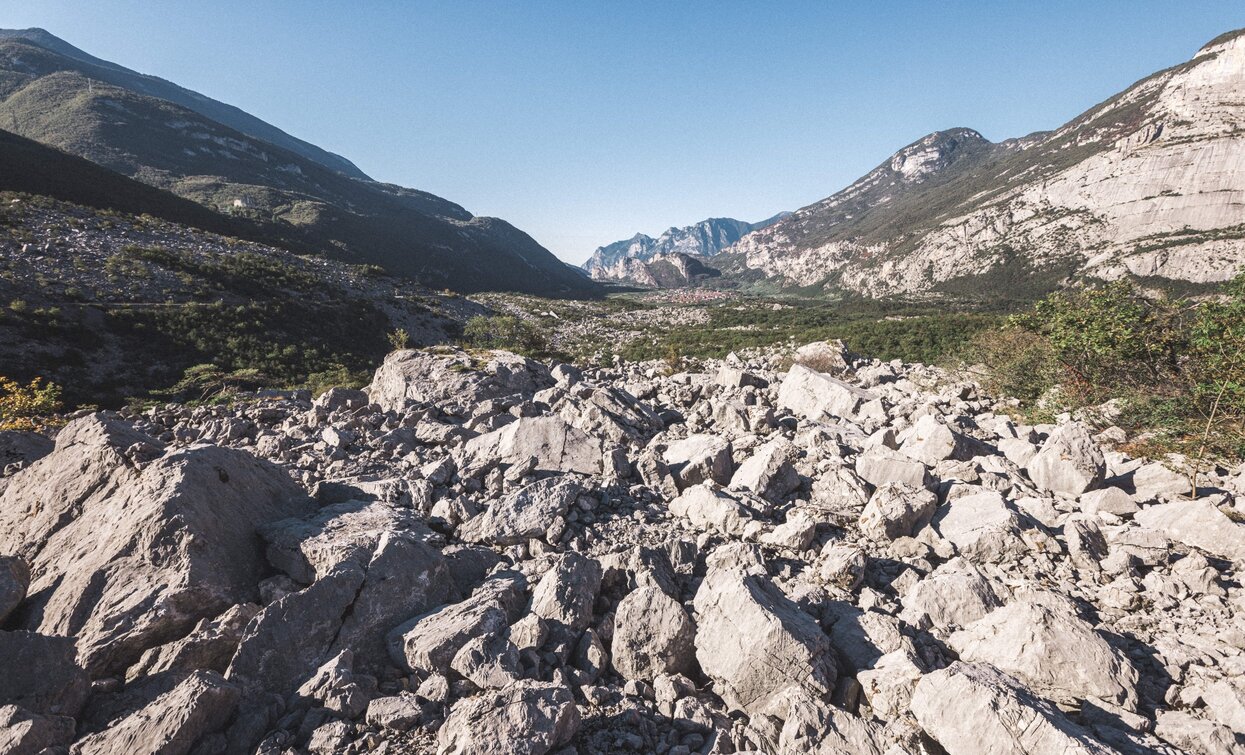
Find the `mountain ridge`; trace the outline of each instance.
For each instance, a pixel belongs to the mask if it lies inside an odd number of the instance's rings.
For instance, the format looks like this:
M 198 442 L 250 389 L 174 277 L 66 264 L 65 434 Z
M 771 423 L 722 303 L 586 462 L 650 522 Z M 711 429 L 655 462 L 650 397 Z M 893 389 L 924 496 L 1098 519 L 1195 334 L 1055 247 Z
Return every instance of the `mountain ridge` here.
M 112 62 L 95 57 L 41 28 L 18 30 L 0 29 L 0 40 L 20 39 L 79 62 L 97 68 L 100 80 L 174 102 L 234 129 L 294 152 L 334 170 L 356 178 L 369 177 L 349 160 L 296 137 L 234 106 L 219 101 L 156 76 L 141 73 Z
M 214 208 L 243 213 L 282 226 L 303 245 L 346 262 L 377 264 L 428 286 L 466 291 L 514 290 L 551 295 L 591 295 L 596 285 L 566 266 L 528 235 L 499 219 L 475 217 L 459 205 L 426 192 L 351 176 L 258 137 L 251 136 L 173 101 L 92 78 L 101 68 L 13 35 L 0 40 L 0 127 L 90 160 L 119 173 Z
M 1151 74 L 1058 128 L 996 143 L 969 138 L 962 157 L 924 172 L 916 183 L 902 184 L 903 158 L 915 149 L 929 159 L 948 137 L 964 139 L 972 129 L 935 132 L 905 147 L 846 189 L 799 209 L 774 225 L 748 234 L 711 262 L 735 279 L 760 276 L 784 287 L 816 287 L 828 293 L 873 296 L 985 295 L 1004 281 L 1031 287 L 1026 295 L 1038 295 L 1072 276 L 1161 278 L 1202 284 L 1226 280 L 1245 260 L 1245 233 L 1234 230 L 1233 209 L 1245 206 L 1245 128 L 1245 29 L 1212 40 L 1187 61 Z
M 642 233 L 636 233 L 633 237 L 597 248 L 589 259 L 581 267 L 595 280 L 633 282 L 649 285 L 646 281 L 652 277 L 645 269 L 645 263 L 660 257 L 679 255 L 690 257 L 709 257 L 715 255 L 750 232 L 764 227 L 783 217 L 786 213 L 779 214 L 755 223 L 724 217 L 709 218 L 683 227 L 672 226 L 655 238 Z

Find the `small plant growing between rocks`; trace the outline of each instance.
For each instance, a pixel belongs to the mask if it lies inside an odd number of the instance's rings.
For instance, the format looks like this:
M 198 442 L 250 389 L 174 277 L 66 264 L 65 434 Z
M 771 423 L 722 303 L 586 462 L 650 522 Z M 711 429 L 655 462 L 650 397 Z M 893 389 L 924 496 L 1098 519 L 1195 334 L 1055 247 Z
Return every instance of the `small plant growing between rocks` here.
M 397 351 L 409 348 L 409 344 L 410 340 L 408 331 L 403 328 L 398 328 L 389 332 L 387 338 L 392 350 Z
M 54 415 L 62 408 L 60 387 L 37 377 L 25 385 L 0 375 L 0 431 L 37 431 L 62 424 Z

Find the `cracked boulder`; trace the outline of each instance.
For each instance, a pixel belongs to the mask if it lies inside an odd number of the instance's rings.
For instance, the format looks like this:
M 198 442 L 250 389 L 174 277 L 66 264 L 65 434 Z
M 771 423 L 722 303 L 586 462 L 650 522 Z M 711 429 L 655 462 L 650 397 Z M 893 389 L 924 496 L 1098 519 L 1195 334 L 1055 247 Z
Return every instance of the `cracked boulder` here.
M 950 636 L 949 643 L 963 661 L 982 661 L 1012 675 L 1046 698 L 1061 703 L 1073 704 L 1088 698 L 1103 701 L 1129 709 L 1136 708 L 1138 674 L 1124 653 L 1114 648 L 1084 620 L 1068 611 L 1038 601 L 1018 600 L 994 611 Z
M 651 681 L 658 676 L 687 673 L 692 669 L 695 659 L 695 625 L 681 604 L 656 587 L 643 587 L 629 593 L 619 604 L 615 612 L 612 650 L 614 667 L 625 679 Z
M 0 549 L 24 555 L 32 566 L 31 594 L 18 625 L 49 634 L 76 636 L 81 662 L 94 674 L 117 672 L 137 660 L 143 651 L 185 634 L 201 619 L 213 617 L 233 604 L 255 600 L 265 565 L 256 529 L 266 523 L 308 511 L 308 499 L 283 470 L 241 451 L 200 445 L 173 451 L 140 465 L 125 454 L 137 443 L 154 449 L 156 441 L 96 414 L 72 422 L 61 431 L 54 451 L 14 477 L 0 495 Z
M 837 675 L 829 640 L 815 620 L 786 598 L 768 577 L 736 568 L 717 568 L 708 572 L 696 595 L 697 627 L 695 639 L 696 657 L 704 673 L 715 682 L 715 690 L 731 707 L 753 715 L 765 714 L 785 719 L 784 698 L 792 690 L 816 699 L 826 698 L 833 688 Z
M 922 729 L 950 755 L 973 755 L 987 752 L 1002 755 L 1112 755 L 1115 751 L 1091 738 L 1088 731 L 1068 720 L 1055 706 L 1036 696 L 1013 678 L 988 664 L 956 662 L 948 667 L 926 675 L 917 683 L 911 699 L 911 712 Z
M 456 349 L 432 351 L 406 349 L 391 352 L 374 374 L 372 382 L 366 390 L 370 400 L 386 411 L 401 411 L 411 404 L 458 402 L 466 407 L 482 401 L 520 394 L 529 396 L 541 389 L 552 386 L 554 381 L 544 366 L 513 353 L 504 351 L 468 352 Z
M 437 738 L 439 755 L 543 755 L 571 742 L 579 727 L 580 716 L 570 689 L 554 683 L 524 680 L 497 691 L 486 693 L 458 701 L 440 729 Z
M 459 466 L 467 476 L 496 464 L 509 465 L 528 463 L 535 458 L 535 470 L 539 472 L 600 475 L 603 471 L 604 447 L 601 439 L 569 424 L 559 416 L 522 417 L 492 432 L 472 438 L 463 446 Z

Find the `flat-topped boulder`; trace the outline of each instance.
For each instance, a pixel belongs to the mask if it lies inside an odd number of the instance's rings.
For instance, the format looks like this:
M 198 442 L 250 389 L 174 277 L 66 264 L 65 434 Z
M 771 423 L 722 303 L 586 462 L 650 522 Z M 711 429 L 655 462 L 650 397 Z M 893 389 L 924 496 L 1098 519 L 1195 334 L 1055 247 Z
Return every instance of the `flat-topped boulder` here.
M 439 348 L 432 350 L 403 349 L 389 353 L 366 390 L 371 401 L 387 411 L 401 411 L 409 405 L 445 402 L 471 405 L 481 401 L 518 394 L 530 396 L 537 391 L 555 384 L 547 368 L 522 356 L 506 351 L 466 351 L 448 348 Z

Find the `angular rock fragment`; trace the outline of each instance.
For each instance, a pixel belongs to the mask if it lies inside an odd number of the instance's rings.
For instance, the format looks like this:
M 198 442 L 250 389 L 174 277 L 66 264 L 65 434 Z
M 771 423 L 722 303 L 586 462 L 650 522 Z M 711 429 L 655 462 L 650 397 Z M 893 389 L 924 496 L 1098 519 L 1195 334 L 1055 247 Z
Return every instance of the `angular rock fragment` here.
M 126 678 L 131 681 L 142 676 L 170 671 L 212 670 L 221 673 L 225 672 L 249 623 L 259 611 L 259 607 L 253 604 L 241 604 L 231 608 L 221 615 L 212 619 L 203 619 L 186 637 L 146 651 L 134 665 L 127 669 Z
M 1231 519 L 1205 498 L 1192 501 L 1181 501 L 1144 507 L 1134 515 L 1134 520 L 1143 527 L 1160 533 L 1169 539 L 1193 547 L 1199 548 L 1214 556 L 1234 561 L 1245 561 L 1245 526 Z
M 1035 696 L 1011 677 L 987 664 L 955 662 L 948 667 L 925 675 L 916 686 L 911 702 L 911 711 L 922 729 L 951 755 L 974 755 L 987 752 L 1002 755 L 1111 755 L 1112 749 L 1093 740 L 1086 730 L 1072 723 L 1053 705 Z
M 779 388 L 777 400 L 778 405 L 805 419 L 813 421 L 824 421 L 835 418 L 854 418 L 862 405 L 875 399 L 874 394 L 799 364 L 793 364 Z
M 565 687 L 552 683 L 523 680 L 501 690 L 461 700 L 455 704 L 438 734 L 438 755 L 543 755 L 569 743 L 577 731 L 580 723 L 580 716 L 570 691 Z
M 720 436 L 709 434 L 694 434 L 668 445 L 663 457 L 680 490 L 704 482 L 712 481 L 725 486 L 730 482 L 733 470 L 732 447 L 730 441 Z
M 1043 489 L 1072 496 L 1078 496 L 1096 487 L 1103 479 L 1105 472 L 1105 463 L 1101 448 L 1093 439 L 1089 431 L 1083 424 L 1074 422 L 1061 426 L 1051 433 L 1038 453 L 1028 462 L 1028 472 L 1033 481 Z
M 183 755 L 190 752 L 201 737 L 223 727 L 232 715 L 239 699 L 239 690 L 213 671 L 196 671 L 169 692 L 100 732 L 88 736 L 75 743 L 71 751 L 73 755 L 113 755 L 120 752 L 129 755 Z
M 459 350 L 437 352 L 406 349 L 390 353 L 375 374 L 371 383 L 366 390 L 370 400 L 386 411 L 401 411 L 411 403 L 458 402 L 465 405 L 516 394 L 530 395 L 536 391 L 552 385 L 553 381 L 546 368 L 521 356 L 505 351 L 470 353 Z
M 1072 703 L 1088 698 L 1101 700 L 1130 709 L 1136 707 L 1138 674 L 1126 655 L 1114 648 L 1085 621 L 1074 614 L 1032 601 L 1015 601 L 990 613 L 950 636 L 949 643 L 963 661 L 982 661 L 1016 677 L 1036 692 L 1056 702 Z
M 294 691 L 323 663 L 341 629 L 343 620 L 367 575 L 358 566 L 348 563 L 300 591 L 286 595 L 263 609 L 248 625 L 225 675 L 231 682 L 284 695 Z
M 526 594 L 526 581 L 520 575 L 503 573 L 484 583 L 468 598 L 458 603 L 442 606 L 396 627 L 389 634 L 389 652 L 395 663 L 425 674 L 447 674 L 456 655 L 473 637 L 486 637 L 504 633 L 511 622 L 516 618 Z
M 537 481 L 509 494 L 490 505 L 488 509 L 460 525 L 458 533 L 461 538 L 469 542 L 509 545 L 521 543 L 533 538 L 543 538 L 557 519 L 565 516 L 582 491 L 581 485 L 570 476 Z
M 714 680 L 716 692 L 731 706 L 753 715 L 766 714 L 783 718 L 784 693 L 794 689 L 816 699 L 828 696 L 837 677 L 828 639 L 816 622 L 785 597 L 768 578 L 736 569 L 712 569 L 705 578 L 696 594 L 697 626 L 695 641 L 696 657 L 704 673 Z
M 885 446 L 870 448 L 856 458 L 855 467 L 856 474 L 862 479 L 876 487 L 889 483 L 900 483 L 913 487 L 926 487 L 932 482 L 927 466 L 923 463 Z
M 772 501 L 780 501 L 799 486 L 800 480 L 792 462 L 799 452 L 789 441 L 779 438 L 763 444 L 736 470 L 730 481 L 730 488 L 736 490 L 746 490 Z
M 574 552 L 569 552 L 561 555 L 533 590 L 531 609 L 534 614 L 548 621 L 558 622 L 576 630 L 585 629 L 591 621 L 593 607 L 603 576 L 599 562 Z
M 651 681 L 660 675 L 685 673 L 691 670 L 695 660 L 695 626 L 682 605 L 656 587 L 643 587 L 629 593 L 619 604 L 615 613 L 613 639 L 613 663 L 615 668 L 625 679 Z
M 464 445 L 459 466 L 468 475 L 475 471 L 496 464 L 508 465 L 525 463 L 534 458 L 536 471 L 556 473 L 602 474 L 604 447 L 600 438 L 592 436 L 556 416 L 522 417 L 490 433 L 471 439 Z
M 899 483 L 890 483 L 880 486 L 869 500 L 861 514 L 859 524 L 862 533 L 875 540 L 891 540 L 914 535 L 916 530 L 930 521 L 937 507 L 937 499 L 934 493 L 924 488 L 915 488 Z

